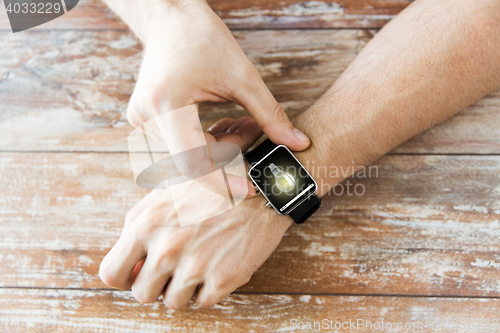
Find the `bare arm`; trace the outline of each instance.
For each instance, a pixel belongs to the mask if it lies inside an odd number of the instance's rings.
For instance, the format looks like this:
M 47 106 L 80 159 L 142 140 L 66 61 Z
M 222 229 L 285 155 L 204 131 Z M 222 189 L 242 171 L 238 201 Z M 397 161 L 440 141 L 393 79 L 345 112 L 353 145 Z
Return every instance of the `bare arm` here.
M 500 1 L 490 0 L 465 0 L 445 1 L 419 0 L 412 4 L 382 29 L 367 45 L 325 95 L 297 119 L 295 125 L 304 130 L 311 139 L 311 148 L 297 155 L 303 162 L 314 161 L 316 166 L 336 166 L 345 170 L 349 167 L 365 165 L 373 161 L 406 140 L 451 116 L 496 88 L 500 85 Z M 319 180 L 321 196 L 342 179 L 333 179 L 324 174 L 313 175 Z
M 311 148 L 297 155 L 306 166 L 312 162 L 316 165 L 346 167 L 366 165 L 409 138 L 452 115 L 500 85 L 500 61 L 496 60 L 500 52 L 500 2 L 491 0 L 468 0 L 442 1 L 418 0 L 392 21 L 369 43 L 328 92 L 295 121 L 295 125 L 305 131 L 311 139 Z M 289 216 L 280 216 L 266 207 L 262 195 L 248 199 L 229 211 L 190 228 L 180 228 L 168 191 L 157 193 L 153 192 L 129 212 L 125 228 L 117 243 L 104 259 L 100 269 L 100 276 L 107 285 L 123 289 L 132 288 L 135 297 L 142 302 L 154 302 L 162 293 L 165 304 L 172 308 L 184 308 L 195 293 L 197 303 L 203 306 L 215 304 L 238 287 L 246 283 L 254 272 L 274 250 L 292 221 Z M 322 174 L 314 174 L 320 185 L 319 195 L 323 195 L 341 179 Z M 218 122 L 219 132 L 212 135 L 225 135 L 226 131 Z M 218 228 L 206 228 L 215 224 Z
M 232 101 L 242 106 L 273 141 L 287 145 L 298 152 L 309 147 L 309 139 L 292 125 L 283 109 L 274 98 L 253 65 L 244 53 L 227 27 L 204 0 L 104 0 L 129 26 L 145 45 L 145 53 L 139 76 L 128 107 L 127 116 L 130 123 L 136 127 L 158 115 L 196 103 L 205 101 L 218 102 Z M 160 138 L 162 133 L 153 133 Z

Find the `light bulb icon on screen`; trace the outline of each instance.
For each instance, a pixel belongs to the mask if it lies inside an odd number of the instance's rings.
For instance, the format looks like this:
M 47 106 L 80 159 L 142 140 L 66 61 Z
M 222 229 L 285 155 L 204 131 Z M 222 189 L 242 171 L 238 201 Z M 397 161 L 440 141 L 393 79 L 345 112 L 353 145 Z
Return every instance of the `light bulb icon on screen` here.
M 277 188 L 281 191 L 287 192 L 294 188 L 295 184 L 295 182 L 294 178 L 291 174 L 284 171 L 281 167 L 277 166 L 273 163 L 270 163 L 269 167 L 274 176 L 276 180 L 276 184 Z

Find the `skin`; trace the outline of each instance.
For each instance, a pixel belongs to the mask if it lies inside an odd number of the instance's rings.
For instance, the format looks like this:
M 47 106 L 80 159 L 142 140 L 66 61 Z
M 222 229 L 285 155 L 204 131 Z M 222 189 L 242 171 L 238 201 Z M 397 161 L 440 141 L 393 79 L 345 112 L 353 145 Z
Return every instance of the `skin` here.
M 158 1 L 154 0 L 136 1 L 111 0 L 107 3 L 120 14 L 144 43 L 145 48 L 144 57 L 137 82 L 129 103 L 127 113 L 128 121 L 137 128 L 152 118 L 163 119 L 157 116 L 203 101 L 222 102 L 232 101 L 244 107 L 266 134 L 275 142 L 286 145 L 297 151 L 306 149 L 309 145 L 309 139 L 300 131 L 294 127 L 263 81 L 256 69 L 241 49 L 232 34 L 221 20 L 204 1 L 197 0 L 179 1 Z M 199 121 L 186 115 L 184 119 L 176 118 L 176 121 L 165 122 L 149 127 L 147 131 L 149 136 L 172 151 L 178 151 L 179 144 L 185 143 L 188 138 L 196 138 L 198 133 L 195 128 Z M 175 162 L 183 175 L 193 179 L 199 174 L 204 174 L 210 164 L 205 156 L 196 152 L 189 154 L 174 155 Z M 233 184 L 238 184 L 239 193 L 248 192 L 249 196 L 256 195 L 251 182 L 245 179 L 233 179 Z M 177 131 L 181 127 L 184 131 Z
M 305 165 L 348 167 L 367 165 L 409 138 L 445 119 L 482 97 L 500 85 L 500 63 L 497 58 L 500 51 L 500 1 L 486 0 L 425 1 L 417 0 L 383 28 L 362 51 L 330 89 L 293 123 L 311 138 L 310 148 L 295 155 Z M 171 309 L 184 308 L 193 296 L 200 307 L 212 305 L 249 280 L 252 274 L 276 248 L 285 232 L 293 224 L 290 217 L 277 215 L 273 210 L 265 208 L 262 195 L 247 199 L 230 211 L 189 228 L 179 228 L 167 191 L 154 190 L 128 213 L 122 236 L 101 263 L 100 277 L 108 285 L 121 289 L 131 288 L 135 297 L 141 302 L 153 302 L 162 294 L 164 303 Z M 157 40 L 150 25 L 159 18 L 165 25 L 170 14 L 178 18 L 184 15 L 182 3 L 160 3 L 169 13 L 163 13 L 159 10 L 135 16 L 137 21 L 149 18 L 134 26 L 126 0 L 108 0 L 109 5 L 115 9 L 144 41 Z M 242 139 L 237 126 L 230 127 L 234 120 L 222 119 L 206 133 L 213 136 L 210 140 L 236 140 L 243 148 L 248 146 L 259 129 Z M 324 195 L 342 179 L 315 172 L 318 168 L 311 168 L 312 173 L 319 185 L 319 196 Z M 217 23 L 213 33 L 228 37 L 226 29 Z M 158 89 L 149 99 L 162 100 L 166 92 Z M 264 125 L 264 132 L 271 127 L 256 118 L 256 113 L 250 112 L 258 125 Z M 200 10 L 208 10 L 205 3 L 189 2 Z M 253 70 L 247 73 L 249 79 L 255 80 Z M 238 45 L 232 43 L 225 45 L 230 49 Z M 277 124 L 286 123 L 280 115 Z M 218 87 L 212 80 L 207 86 Z M 209 20 L 199 24 L 214 24 Z M 226 96 L 219 101 L 233 99 Z M 154 61 L 146 55 L 145 61 Z M 232 66 L 248 66 L 241 63 Z M 186 58 L 186 67 L 191 62 Z
M 175 208 L 181 209 L 193 201 L 193 196 L 186 197 L 174 207 L 169 190 L 154 190 L 127 213 L 123 231 L 118 241 L 101 263 L 99 275 L 105 283 L 119 289 L 132 289 L 134 297 L 141 303 L 155 302 L 161 294 L 164 302 L 170 309 L 180 309 L 186 305 L 197 290 L 196 302 L 201 306 L 208 306 L 216 303 L 239 286 L 246 284 L 255 270 L 262 265 L 278 245 L 284 233 L 291 224 L 291 219 L 287 217 L 277 220 L 275 212 L 269 209 L 263 210 L 264 204 L 262 195 L 252 200 L 245 200 L 233 209 L 219 216 L 191 226 L 180 227 Z M 207 141 L 211 142 L 216 140 L 237 143 L 243 148 L 253 142 L 263 133 L 253 120 L 248 117 L 237 120 L 227 118 L 220 121 L 209 130 L 211 134 L 207 133 Z
M 145 52 L 138 79 L 130 101 L 127 114 L 129 122 L 136 127 L 148 120 L 160 114 L 202 101 L 223 102 L 232 101 L 244 107 L 262 129 L 266 135 L 274 141 L 288 146 L 292 149 L 298 151 L 306 149 L 309 145 L 309 138 L 293 126 L 283 109 L 274 98 L 251 62 L 243 52 L 227 27 L 205 2 L 200 0 L 176 1 L 166 1 L 146 0 L 142 1 L 122 0 L 110 0 L 106 2 L 121 15 L 143 42 L 145 46 Z

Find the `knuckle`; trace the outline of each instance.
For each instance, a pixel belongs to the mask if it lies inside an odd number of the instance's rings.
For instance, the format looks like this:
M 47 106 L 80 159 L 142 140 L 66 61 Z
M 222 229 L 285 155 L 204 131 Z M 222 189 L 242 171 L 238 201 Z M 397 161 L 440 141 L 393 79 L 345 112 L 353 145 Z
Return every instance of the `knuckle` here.
M 145 89 L 141 89 L 141 93 L 143 96 L 144 103 L 143 104 L 150 114 L 151 117 L 155 117 L 168 110 L 172 110 L 192 104 L 196 101 L 196 87 L 186 82 L 186 75 L 184 72 L 173 72 L 167 73 L 159 80 L 153 80 L 145 85 Z
M 181 303 L 177 297 L 178 296 L 168 296 L 166 300 L 164 300 L 164 304 L 169 308 L 173 310 L 177 310 L 181 309 L 187 305 Z
M 220 292 L 217 288 L 213 287 L 212 288 L 204 290 L 202 294 L 201 295 L 197 295 L 195 300 L 198 305 L 198 306 L 203 307 L 202 308 L 211 306 L 223 300 L 227 295 Z
M 186 260 L 182 263 L 183 276 L 185 276 L 186 284 L 190 284 L 194 283 L 204 276 L 206 271 L 206 264 L 204 261 L 197 258 L 190 258 Z
M 132 293 L 134 297 L 138 302 L 143 304 L 155 302 L 157 298 L 157 297 L 152 296 L 150 293 L 145 292 L 142 288 L 134 286 L 132 288 Z
M 168 216 L 166 211 L 160 207 L 152 206 L 146 210 L 142 213 L 143 215 L 141 219 L 140 223 L 135 224 L 135 226 L 132 239 L 135 241 L 142 241 L 150 238 L 150 236 L 154 234 L 157 229 L 163 225 L 166 220 Z
M 110 268 L 109 263 L 108 265 L 106 261 L 103 261 L 100 266 L 99 271 L 99 276 L 102 282 L 111 287 L 118 289 L 124 290 L 128 287 L 125 282 L 120 279 L 116 274 L 111 271 L 110 272 Z
M 156 110 L 160 110 L 162 106 L 168 98 L 165 92 L 165 88 L 163 85 L 154 83 L 148 83 L 146 88 L 141 84 L 137 86 L 130 99 L 127 109 L 127 119 L 132 126 L 139 127 L 154 116 L 160 114 Z
M 127 243 L 130 248 L 139 249 L 140 249 L 144 248 L 147 235 L 141 228 L 136 227 L 134 231 L 135 232 L 128 232 L 125 237 L 124 241 Z
M 99 271 L 99 276 L 102 282 L 109 286 L 114 286 L 115 282 L 113 276 L 114 275 L 109 274 L 107 268 L 107 264 L 103 259 L 103 261 L 100 266 Z
M 127 119 L 130 124 L 134 127 L 138 127 L 142 125 L 146 120 L 144 116 L 141 111 L 140 104 L 136 95 L 137 94 L 133 94 L 130 99 L 127 109 Z
M 259 73 L 255 67 L 251 64 L 250 64 L 246 66 L 242 66 L 242 72 L 241 74 L 244 81 L 249 83 L 253 83 L 257 80 L 260 80 L 261 78 Z
M 235 289 L 248 283 L 251 279 L 251 275 L 238 271 L 234 271 L 230 272 L 226 272 L 225 274 L 217 276 L 212 280 L 212 284 L 213 288 L 217 291 L 232 289 Z
M 214 297 L 210 296 L 204 296 L 200 297 L 200 296 L 196 298 L 196 302 L 199 307 L 203 308 L 211 306 L 217 303 Z
M 132 223 L 133 219 L 133 215 L 134 215 L 132 211 L 130 209 L 126 214 L 124 220 L 126 226 L 130 225 Z
M 275 123 L 284 123 L 288 122 L 288 118 L 284 110 L 279 103 L 275 102 L 274 101 L 275 104 L 272 109 L 272 118 Z
M 150 274 L 154 276 L 158 276 L 162 275 L 166 272 L 172 271 L 177 257 L 178 257 L 180 251 L 175 248 L 170 247 L 162 250 L 158 258 L 156 258 L 151 266 Z
M 201 300 L 197 300 L 196 302 L 200 308 L 205 308 L 215 304 L 215 303 L 210 302 L 210 300 L 206 299 L 199 299 Z
M 144 221 L 148 223 L 144 223 L 147 227 L 148 228 L 150 227 L 150 223 L 152 225 L 158 224 L 157 223 L 161 218 L 162 213 L 163 213 L 161 209 L 160 209 L 155 205 L 149 207 L 143 212 L 144 214 Z
M 127 121 L 135 128 L 140 127 L 145 121 L 144 119 L 139 117 L 138 112 L 134 111 L 130 111 L 133 110 L 129 107 L 127 111 Z
M 159 110 L 167 97 L 166 91 L 167 93 L 170 89 L 164 85 L 153 83 L 152 82 L 144 92 L 145 105 L 150 109 L 154 111 Z
M 240 274 L 236 272 L 230 272 L 223 275 L 214 278 L 213 283 L 215 289 L 218 290 L 226 289 L 229 285 L 235 285 L 237 281 L 239 281 L 241 278 Z
M 237 75 L 231 76 L 224 80 L 222 87 L 223 92 L 237 99 L 246 99 L 248 91 L 253 87 L 258 85 L 263 84 L 259 74 L 253 65 L 248 65 L 240 66 L 240 70 Z

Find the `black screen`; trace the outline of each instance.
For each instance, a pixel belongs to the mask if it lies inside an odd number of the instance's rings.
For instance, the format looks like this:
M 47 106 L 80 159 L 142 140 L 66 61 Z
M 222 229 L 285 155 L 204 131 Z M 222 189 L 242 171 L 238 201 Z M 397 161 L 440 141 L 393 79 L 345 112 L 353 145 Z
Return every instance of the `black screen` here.
M 312 178 L 300 164 L 286 147 L 282 146 L 278 146 L 274 151 L 257 164 L 249 171 L 249 175 L 266 197 L 277 210 L 281 214 L 286 214 L 300 202 L 316 191 L 316 185 Z

